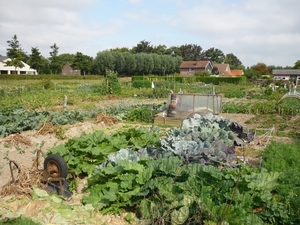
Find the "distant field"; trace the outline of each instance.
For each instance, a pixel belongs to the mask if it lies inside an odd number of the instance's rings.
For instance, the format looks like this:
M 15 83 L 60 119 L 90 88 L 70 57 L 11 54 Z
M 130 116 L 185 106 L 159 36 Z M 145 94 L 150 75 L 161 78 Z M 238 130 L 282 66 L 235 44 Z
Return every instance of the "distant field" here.
M 14 87 L 31 85 L 40 83 L 41 81 L 42 80 L 34 79 L 27 79 L 23 80 L 19 79 L 0 79 L 0 88 L 5 88 Z M 49 80 L 55 84 L 55 85 L 66 84 L 85 84 L 87 83 L 92 85 L 100 82 L 103 81 L 103 77 L 102 77 L 99 79 L 76 79 L 76 77 L 73 78 L 75 79 L 65 79 L 67 80 L 62 79 L 56 80 L 58 79 L 51 79 Z M 120 83 L 121 82 L 131 82 L 131 77 L 123 77 L 119 78 Z

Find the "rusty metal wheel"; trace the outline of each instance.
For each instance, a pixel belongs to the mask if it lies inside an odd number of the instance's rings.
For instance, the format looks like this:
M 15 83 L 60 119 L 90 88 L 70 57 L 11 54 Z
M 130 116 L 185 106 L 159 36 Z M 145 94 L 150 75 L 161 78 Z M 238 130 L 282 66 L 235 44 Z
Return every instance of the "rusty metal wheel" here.
M 68 174 L 68 168 L 66 163 L 63 157 L 58 154 L 50 154 L 52 155 L 47 156 L 44 161 L 44 170 L 48 173 L 50 177 L 54 178 L 58 178 L 61 177 L 66 178 Z

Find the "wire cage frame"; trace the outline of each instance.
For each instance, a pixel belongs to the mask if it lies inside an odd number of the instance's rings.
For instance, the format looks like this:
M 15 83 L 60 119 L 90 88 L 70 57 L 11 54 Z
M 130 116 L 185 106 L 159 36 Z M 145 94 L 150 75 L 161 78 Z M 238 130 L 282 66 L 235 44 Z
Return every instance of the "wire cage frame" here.
M 201 114 L 206 114 L 209 112 L 213 113 L 215 115 L 220 114 L 222 111 L 222 97 L 221 95 L 211 94 L 174 94 L 174 93 L 169 96 L 169 111 L 167 112 L 173 111 L 170 113 L 173 113 L 175 118 L 176 117 L 181 118 L 186 118 L 186 115 L 192 115 L 196 113 Z M 173 116 L 172 114 L 170 115 Z

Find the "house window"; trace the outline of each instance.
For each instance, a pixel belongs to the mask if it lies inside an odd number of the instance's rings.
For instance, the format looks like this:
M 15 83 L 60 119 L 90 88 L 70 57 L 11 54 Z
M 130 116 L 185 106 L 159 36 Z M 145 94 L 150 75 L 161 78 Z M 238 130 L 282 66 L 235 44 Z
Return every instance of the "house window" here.
M 194 72 L 194 68 L 189 68 L 189 72 Z

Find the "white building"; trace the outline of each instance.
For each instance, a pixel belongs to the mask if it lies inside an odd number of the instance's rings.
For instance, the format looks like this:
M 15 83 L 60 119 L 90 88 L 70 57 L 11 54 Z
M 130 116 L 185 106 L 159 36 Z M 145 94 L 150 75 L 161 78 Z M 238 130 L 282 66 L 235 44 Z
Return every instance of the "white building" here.
M 4 56 L 0 56 L 0 74 L 25 74 L 36 75 L 38 74 L 36 70 L 31 68 L 30 67 L 29 65 L 23 62 L 24 67 L 21 68 L 12 66 L 8 66 L 7 67 L 6 62 L 12 60 L 9 58 Z

